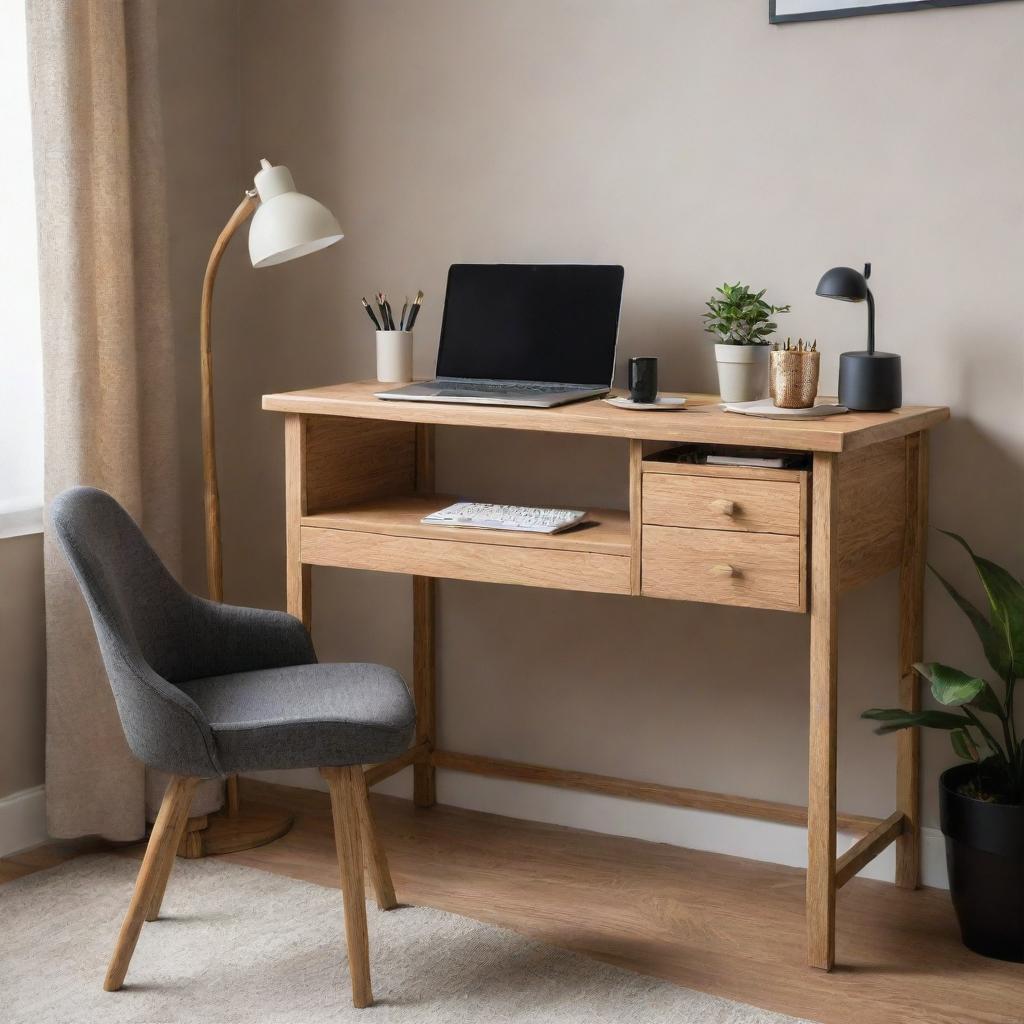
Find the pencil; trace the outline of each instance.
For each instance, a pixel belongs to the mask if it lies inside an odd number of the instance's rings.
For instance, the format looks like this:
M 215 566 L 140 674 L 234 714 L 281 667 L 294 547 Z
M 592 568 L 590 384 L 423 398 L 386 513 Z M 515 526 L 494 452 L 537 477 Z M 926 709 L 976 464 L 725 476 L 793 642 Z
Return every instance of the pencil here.
M 417 293 L 410 310 L 408 323 L 405 330 L 412 330 L 420 310 L 424 293 L 420 289 Z
M 381 330 L 381 326 L 366 299 L 362 296 L 361 300 L 362 304 L 375 327 L 378 331 Z

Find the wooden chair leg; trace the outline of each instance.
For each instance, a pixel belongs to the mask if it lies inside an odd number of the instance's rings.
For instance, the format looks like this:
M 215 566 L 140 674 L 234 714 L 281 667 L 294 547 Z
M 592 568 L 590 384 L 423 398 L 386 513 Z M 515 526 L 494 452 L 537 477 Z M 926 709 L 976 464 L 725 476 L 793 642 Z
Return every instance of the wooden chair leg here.
M 142 926 L 152 906 L 157 890 L 165 886 L 172 866 L 181 833 L 185 825 L 194 792 L 200 780 L 195 777 L 172 776 L 165 792 L 137 878 L 133 895 L 119 934 L 103 985 L 105 991 L 116 991 L 121 987 L 137 943 Z
M 352 984 L 353 1005 L 358 1008 L 369 1006 L 373 1001 L 370 976 L 368 938 L 365 903 L 359 806 L 361 793 L 365 791 L 362 767 L 356 766 L 322 768 L 321 773 L 327 782 L 330 790 L 335 837 L 343 897 L 347 943 Z
M 167 884 L 181 848 L 181 843 L 189 822 L 197 819 L 188 817 L 188 809 L 191 804 L 191 794 L 187 801 L 181 802 L 177 809 L 177 818 L 171 824 L 171 828 L 174 838 L 174 849 L 170 856 L 164 858 L 160 866 L 160 871 L 153 888 L 153 896 L 150 900 L 150 907 L 146 910 L 145 921 L 156 921 L 160 915 L 160 909 L 164 902 L 164 894 L 167 890 Z M 205 815 L 202 820 L 206 820 Z
M 365 860 L 374 890 L 378 907 L 383 911 L 394 909 L 398 905 L 385 851 L 379 838 L 369 803 L 369 795 L 364 773 L 360 772 L 356 789 L 360 830 Z

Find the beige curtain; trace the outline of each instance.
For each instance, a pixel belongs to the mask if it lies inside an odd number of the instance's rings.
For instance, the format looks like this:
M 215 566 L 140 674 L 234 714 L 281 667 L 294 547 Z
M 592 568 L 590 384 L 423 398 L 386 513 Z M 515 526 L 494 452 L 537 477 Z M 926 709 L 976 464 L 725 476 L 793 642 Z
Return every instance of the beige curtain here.
M 157 50 L 155 0 L 28 0 L 27 7 L 37 201 L 45 404 L 45 500 L 72 485 L 89 484 L 108 490 L 132 513 L 173 572 L 180 562 L 177 444 Z M 96 834 L 115 840 L 135 840 L 146 832 L 146 774 L 126 746 L 86 608 L 61 553 L 48 535 L 45 540 L 48 681 L 46 783 L 49 832 L 57 838 Z M 220 800 L 214 791 L 192 813 L 203 813 Z

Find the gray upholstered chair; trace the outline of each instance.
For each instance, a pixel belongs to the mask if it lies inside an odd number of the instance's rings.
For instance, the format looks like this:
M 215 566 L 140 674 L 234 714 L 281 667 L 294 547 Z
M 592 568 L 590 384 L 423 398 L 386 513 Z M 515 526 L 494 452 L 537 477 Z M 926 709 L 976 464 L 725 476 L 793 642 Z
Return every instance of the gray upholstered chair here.
M 87 600 L 128 745 L 142 763 L 171 774 L 104 983 L 108 991 L 120 989 L 144 921 L 156 919 L 198 781 L 240 771 L 308 767 L 319 767 L 330 789 L 343 896 L 354 1004 L 362 1007 L 372 1002 L 363 883 L 363 852 L 382 910 L 397 905 L 386 860 L 374 831 L 361 764 L 387 761 L 406 750 L 414 732 L 415 711 L 407 686 L 394 670 L 373 664 L 319 664 L 303 623 L 285 613 L 221 605 L 189 594 L 171 576 L 127 512 L 106 492 L 82 487 L 65 491 L 51 505 L 51 523 Z

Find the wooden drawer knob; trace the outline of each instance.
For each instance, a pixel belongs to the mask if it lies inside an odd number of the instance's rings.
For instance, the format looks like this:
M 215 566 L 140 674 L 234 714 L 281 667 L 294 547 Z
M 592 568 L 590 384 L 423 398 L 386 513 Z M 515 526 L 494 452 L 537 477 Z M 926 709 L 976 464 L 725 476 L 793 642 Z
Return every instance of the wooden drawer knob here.
M 728 499 L 721 498 L 710 501 L 710 508 L 715 511 L 727 516 L 733 516 L 735 512 L 735 502 Z
M 737 575 L 736 571 L 733 566 L 726 564 L 718 564 L 710 567 L 709 572 L 717 576 L 726 577 L 731 577 Z

